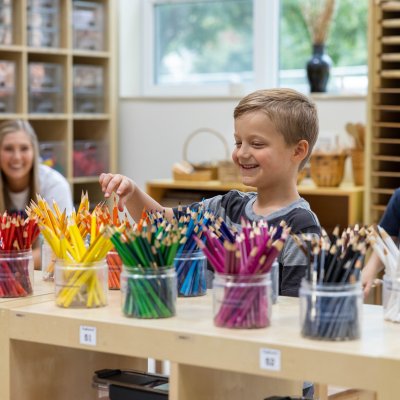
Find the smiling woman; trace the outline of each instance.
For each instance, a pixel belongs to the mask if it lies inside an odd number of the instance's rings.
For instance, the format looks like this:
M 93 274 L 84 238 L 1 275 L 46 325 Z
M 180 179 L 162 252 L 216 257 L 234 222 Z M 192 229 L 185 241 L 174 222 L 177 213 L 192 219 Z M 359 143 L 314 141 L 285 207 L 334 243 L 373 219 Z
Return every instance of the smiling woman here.
M 72 211 L 72 198 L 69 185 L 65 178 L 58 172 L 44 165 L 39 165 L 38 139 L 31 125 L 27 121 L 19 120 L 7 121 L 0 124 L 0 212 L 8 211 L 8 213 L 23 213 L 30 200 L 35 198 L 37 193 L 46 199 L 50 205 L 55 200 L 62 211 L 65 208 L 68 214 Z M 34 253 L 35 266 L 40 266 L 40 253 L 38 248 Z

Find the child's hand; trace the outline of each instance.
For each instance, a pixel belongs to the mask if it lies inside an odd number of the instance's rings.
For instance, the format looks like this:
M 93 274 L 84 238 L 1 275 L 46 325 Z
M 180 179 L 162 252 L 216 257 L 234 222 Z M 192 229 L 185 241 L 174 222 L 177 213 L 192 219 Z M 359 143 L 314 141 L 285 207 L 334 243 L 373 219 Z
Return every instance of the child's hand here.
M 105 198 L 109 198 L 112 192 L 114 192 L 119 196 L 118 207 L 122 212 L 127 201 L 133 194 L 135 190 L 135 185 L 133 181 L 124 175 L 107 173 L 102 173 L 99 178 L 99 181 Z

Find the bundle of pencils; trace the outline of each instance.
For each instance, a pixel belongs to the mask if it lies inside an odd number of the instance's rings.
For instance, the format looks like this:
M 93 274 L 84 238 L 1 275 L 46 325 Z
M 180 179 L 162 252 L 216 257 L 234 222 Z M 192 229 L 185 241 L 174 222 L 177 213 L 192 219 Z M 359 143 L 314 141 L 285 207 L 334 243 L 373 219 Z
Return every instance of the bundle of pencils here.
M 102 276 L 103 270 L 106 271 L 105 258 L 112 245 L 105 233 L 105 227 L 102 222 L 98 225 L 96 208 L 90 215 L 88 196 L 84 194 L 77 212 L 73 212 L 71 217 L 67 217 L 64 213 L 60 213 L 57 205 L 53 203 L 54 214 L 46 201 L 39 197 L 38 204 L 32 202 L 27 212 L 38 216 L 40 229 L 44 238 L 48 243 L 57 257 L 56 276 L 56 304 L 63 307 L 77 306 L 96 307 L 105 305 L 107 297 L 103 282 L 107 278 Z M 104 263 L 104 268 L 100 267 L 98 263 Z M 57 276 L 57 268 L 59 268 L 59 273 Z M 99 208 L 103 207 L 102 203 Z
M 270 322 L 270 289 L 266 275 L 270 270 L 273 262 L 279 254 L 283 247 L 289 232 L 284 221 L 277 227 L 270 226 L 264 221 L 251 224 L 243 220 L 241 232 L 232 231 L 224 224 L 222 229 L 215 226 L 211 229 L 204 228 L 206 242 L 195 239 L 217 273 L 214 283 L 214 322 L 216 326 L 232 328 L 259 328 L 268 326 Z M 218 289 L 221 283 L 221 290 Z
M 29 218 L 25 219 L 17 214 L 9 215 L 6 211 L 1 217 L 0 236 L 0 297 L 23 297 L 33 293 L 31 278 L 33 273 L 32 244 L 37 238 L 39 231 L 36 220 Z
M 177 218 L 178 222 L 178 227 L 181 231 L 182 236 L 181 243 L 177 251 L 174 262 L 175 268 L 177 273 L 178 289 L 178 295 L 183 296 L 196 296 L 205 295 L 207 288 L 206 274 L 207 268 L 207 260 L 195 241 L 194 237 L 201 241 L 205 241 L 202 226 L 208 227 L 215 218 L 211 213 L 205 211 L 204 207 L 200 206 L 197 210 L 193 210 L 188 207 L 185 211 L 179 206 Z
M 331 242 L 324 230 L 321 238 L 311 235 L 293 236 L 301 251 L 306 255 L 308 262 L 308 268 L 300 290 L 302 327 L 302 336 L 326 340 L 342 340 L 355 339 L 360 336 L 360 307 L 362 303 L 362 291 L 360 279 L 360 273 L 364 263 L 367 247 L 366 228 L 357 226 L 345 229 L 339 237 L 340 231 L 337 226 L 333 233 L 333 238 Z
M 400 252 L 397 246 L 391 237 L 382 227 L 378 226 L 375 230 L 372 226 L 368 230 L 368 239 L 374 251 L 382 262 L 385 268 L 385 273 L 383 282 L 384 286 L 383 294 L 384 318 L 391 321 L 400 322 Z
M 181 231 L 178 227 L 176 221 L 169 223 L 162 213 L 157 212 L 145 214 L 134 228 L 123 233 L 109 227 L 111 241 L 123 262 L 124 270 L 121 276 L 121 288 L 123 300 L 123 313 L 127 316 L 141 318 L 163 318 L 175 315 L 176 292 L 176 276 L 174 268 L 174 259 L 178 248 L 181 244 Z

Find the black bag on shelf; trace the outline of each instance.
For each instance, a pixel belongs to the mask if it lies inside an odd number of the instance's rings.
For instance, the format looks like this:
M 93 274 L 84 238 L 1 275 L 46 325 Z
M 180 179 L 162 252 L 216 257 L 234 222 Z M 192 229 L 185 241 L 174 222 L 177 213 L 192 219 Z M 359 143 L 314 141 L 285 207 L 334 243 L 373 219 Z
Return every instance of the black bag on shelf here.
M 168 377 L 162 375 L 146 373 L 132 370 L 104 369 L 95 372 L 93 379 L 93 385 L 98 391 L 98 398 L 102 399 L 119 400 L 168 400 Z

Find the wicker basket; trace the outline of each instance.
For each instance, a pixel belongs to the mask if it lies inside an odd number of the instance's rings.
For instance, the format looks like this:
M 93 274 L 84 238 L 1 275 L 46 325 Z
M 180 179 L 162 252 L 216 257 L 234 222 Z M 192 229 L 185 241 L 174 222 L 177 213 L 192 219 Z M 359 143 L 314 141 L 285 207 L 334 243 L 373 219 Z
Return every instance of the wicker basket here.
M 328 186 L 335 187 L 339 186 L 343 179 L 344 173 L 344 166 L 347 153 L 343 151 L 339 152 L 314 152 L 311 157 L 310 162 L 310 171 L 311 177 L 317 186 L 326 187 Z
M 223 143 L 225 151 L 225 160 L 229 159 L 229 150 L 227 141 L 221 133 L 213 129 L 207 128 L 199 128 L 190 134 L 184 142 L 183 151 L 183 160 L 190 163 L 194 168 L 194 172 L 190 174 L 178 173 L 173 170 L 173 176 L 175 180 L 182 180 L 201 181 L 214 180 L 218 179 L 224 182 L 231 181 L 238 181 L 236 169 L 232 161 L 221 161 L 217 163 L 204 162 L 195 164 L 188 161 L 188 150 L 191 140 L 200 134 L 209 133 L 215 136 Z
M 231 161 L 225 160 L 227 161 L 220 161 L 218 164 L 218 179 L 222 182 L 236 182 L 240 181 L 240 175 L 238 167 Z
M 363 186 L 364 184 L 364 153 L 363 149 L 359 149 L 353 148 L 355 149 L 351 149 L 352 168 L 353 172 L 353 176 L 354 184 L 358 186 Z

